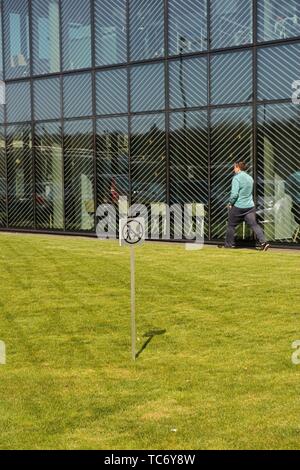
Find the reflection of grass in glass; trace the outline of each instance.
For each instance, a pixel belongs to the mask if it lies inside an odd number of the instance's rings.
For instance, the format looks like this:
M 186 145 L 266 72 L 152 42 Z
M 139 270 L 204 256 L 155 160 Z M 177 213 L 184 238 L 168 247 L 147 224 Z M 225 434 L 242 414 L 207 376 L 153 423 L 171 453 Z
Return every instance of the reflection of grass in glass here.
M 165 335 L 156 335 L 134 364 L 131 360 L 130 347 L 129 250 L 119 248 L 117 243 L 77 238 L 1 234 L 0 238 L 1 248 L 1 338 L 7 345 L 7 366 L 0 366 L 0 437 L 1 449 L 38 448 L 158 449 L 239 448 L 299 448 L 298 386 L 299 382 L 298 369 L 291 364 L 291 343 L 300 337 L 300 328 L 297 274 L 299 270 L 299 254 L 295 252 L 230 251 L 207 248 L 198 252 L 186 252 L 182 245 L 148 244 L 136 250 L 138 351 L 145 342 L 144 333 L 166 329 Z

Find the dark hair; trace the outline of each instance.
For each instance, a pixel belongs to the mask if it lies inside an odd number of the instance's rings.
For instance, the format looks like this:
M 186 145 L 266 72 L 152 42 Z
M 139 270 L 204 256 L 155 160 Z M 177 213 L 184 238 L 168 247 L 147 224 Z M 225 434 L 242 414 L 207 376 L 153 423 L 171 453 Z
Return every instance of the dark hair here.
M 235 162 L 235 166 L 239 168 L 241 171 L 245 171 L 247 170 L 247 166 L 245 162 L 241 161 L 237 162 Z

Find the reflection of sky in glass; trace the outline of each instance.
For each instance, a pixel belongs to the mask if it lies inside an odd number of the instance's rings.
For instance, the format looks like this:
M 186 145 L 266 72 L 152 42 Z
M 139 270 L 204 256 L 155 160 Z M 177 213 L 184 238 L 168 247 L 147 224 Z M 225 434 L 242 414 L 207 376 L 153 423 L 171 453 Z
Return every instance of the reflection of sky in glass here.
M 97 114 L 113 114 L 126 113 L 128 110 L 128 102 L 127 81 L 128 81 L 126 69 L 103 71 L 96 74 L 96 92 L 97 110 Z
M 62 29 L 64 70 L 73 69 L 87 68 L 91 66 L 91 21 L 90 2 L 84 2 L 77 0 L 64 0 L 62 3 Z
M 5 52 L 6 78 L 16 78 L 28 75 L 29 69 L 29 22 L 27 2 L 14 2 L 12 0 L 4 3 L 4 16 Z
M 282 46 L 270 48 L 262 49 L 258 51 L 258 99 L 287 99 L 292 97 L 292 81 L 300 79 L 300 66 L 299 62 L 300 44 L 293 44 L 295 45 Z
M 38 43 L 39 49 L 38 48 L 39 54 L 39 58 L 42 59 L 48 59 L 49 57 L 49 23 L 48 18 L 40 18 L 39 21 L 38 31 L 39 41 Z
M 207 86 L 207 61 L 206 57 L 202 58 L 179 60 L 181 61 L 171 61 L 169 67 L 170 91 L 170 108 L 181 108 L 201 106 L 206 106 L 208 101 Z
M 253 31 L 252 30 L 252 0 L 211 0 L 211 33 L 212 47 L 215 48 L 231 47 L 231 46 L 248 44 L 252 42 Z
M 201 51 L 207 49 L 207 0 L 185 0 L 183 9 L 182 0 L 169 0 L 169 46 L 170 54 L 188 53 L 196 51 Z
M 18 55 L 21 51 L 21 37 L 20 33 L 21 29 L 20 16 L 21 15 L 12 13 L 10 15 L 10 33 L 12 38 L 13 36 L 13 41 L 10 41 L 11 53 L 12 57 Z
M 126 62 L 127 54 L 126 48 L 127 44 L 126 37 L 127 30 L 126 19 L 126 0 L 114 0 L 114 3 L 109 0 L 96 0 L 95 7 L 95 31 L 96 63 L 100 65 L 105 65 Z
M 3 79 L 3 48 L 2 31 L 2 16 L 0 11 L 0 79 Z
M 16 122 L 29 121 L 31 118 L 31 95 L 30 84 L 28 81 L 24 82 L 13 83 L 7 84 L 6 88 L 7 108 L 7 118 L 8 122 Z
M 212 104 L 226 104 L 251 101 L 253 98 L 252 75 L 252 53 L 247 51 L 229 54 L 222 54 L 213 56 L 211 61 L 212 85 Z
M 300 33 L 300 5 L 299 0 L 277 1 L 270 2 L 269 0 L 258 0 L 258 32 L 259 40 L 263 41 L 279 39 L 285 39 L 291 37 L 298 36 Z
M 82 74 L 78 75 L 65 76 L 63 82 L 64 104 L 64 116 L 71 117 L 88 116 L 92 114 L 92 80 L 90 74 Z
M 34 112 L 36 120 L 51 119 L 59 119 L 61 115 L 60 85 L 60 78 L 52 78 L 50 79 L 36 80 L 34 83 Z
M 164 64 L 154 64 L 152 65 L 146 65 L 133 67 L 131 71 L 131 106 L 133 112 L 155 110 L 162 110 L 165 106 L 165 98 L 164 75 Z
M 87 139 L 88 137 L 88 143 L 89 143 L 88 147 L 91 147 L 93 129 L 93 125 L 91 120 L 83 120 L 81 121 L 69 121 L 64 124 L 64 129 L 65 137 L 75 137 L 79 135 L 86 136 Z M 74 145 L 75 146 L 79 146 L 79 149 L 81 146 L 81 142 L 76 140 L 73 141 Z
M 134 116 L 132 119 L 132 132 L 135 134 L 146 134 L 150 132 L 150 131 L 154 129 L 165 132 L 165 117 L 162 113 L 161 115 L 139 116 Z
M 131 58 L 137 60 L 160 57 L 164 55 L 164 4 L 163 0 L 141 0 L 131 0 L 130 17 L 130 32 Z

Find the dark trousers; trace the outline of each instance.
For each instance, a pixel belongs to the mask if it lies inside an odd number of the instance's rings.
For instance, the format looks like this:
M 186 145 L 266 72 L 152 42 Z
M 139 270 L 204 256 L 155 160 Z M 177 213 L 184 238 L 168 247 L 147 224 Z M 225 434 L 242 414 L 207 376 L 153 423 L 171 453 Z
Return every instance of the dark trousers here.
M 243 209 L 233 206 L 229 211 L 229 218 L 225 244 L 226 247 L 230 247 L 234 245 L 235 234 L 235 230 L 237 226 L 242 222 L 246 222 L 251 228 L 255 234 L 257 238 L 260 243 L 265 243 L 266 240 L 262 228 L 258 224 L 256 218 L 256 212 L 255 207 L 251 208 Z

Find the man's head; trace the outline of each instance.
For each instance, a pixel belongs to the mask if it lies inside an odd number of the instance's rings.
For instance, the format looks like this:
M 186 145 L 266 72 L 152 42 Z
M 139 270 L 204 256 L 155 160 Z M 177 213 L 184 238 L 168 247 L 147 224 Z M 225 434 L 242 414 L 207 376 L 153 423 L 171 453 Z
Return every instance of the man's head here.
M 245 162 L 241 161 L 239 162 L 235 162 L 234 167 L 234 171 L 236 174 L 242 172 L 240 171 L 245 171 L 247 170 L 247 166 Z

